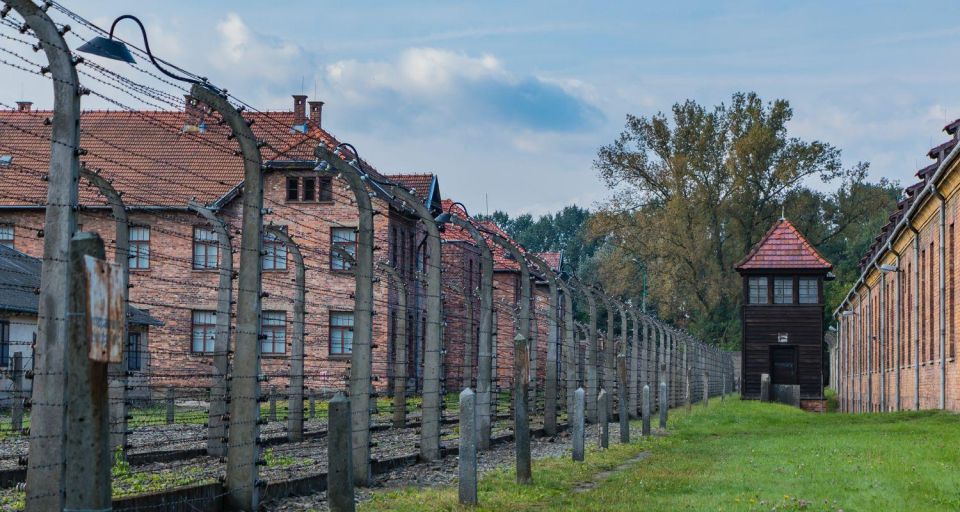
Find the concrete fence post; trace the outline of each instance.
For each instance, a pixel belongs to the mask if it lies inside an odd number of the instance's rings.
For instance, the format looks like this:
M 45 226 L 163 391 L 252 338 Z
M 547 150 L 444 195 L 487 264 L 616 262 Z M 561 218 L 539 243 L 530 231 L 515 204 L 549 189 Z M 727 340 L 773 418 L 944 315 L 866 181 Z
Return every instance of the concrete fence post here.
M 309 394 L 309 417 L 311 420 L 316 418 L 316 398 L 314 392 L 311 391 Z
M 617 358 L 617 370 L 620 389 L 622 392 L 618 404 L 619 426 L 620 428 L 619 437 L 621 444 L 626 444 L 630 442 L 630 429 L 628 405 L 628 400 L 625 393 L 628 388 L 628 382 L 626 362 L 626 355 L 621 351 Z M 626 350 L 626 343 L 622 348 Z
M 459 502 L 463 505 L 477 505 L 477 442 L 476 419 L 476 397 L 472 390 L 468 388 L 460 392 L 459 403 Z
M 269 405 L 268 420 L 272 422 L 277 422 L 277 394 L 275 386 L 270 386 L 268 393 Z
M 175 389 L 172 387 L 166 387 L 166 422 L 168 425 L 175 423 Z
M 514 338 L 514 373 L 513 377 L 514 395 L 514 429 L 516 460 L 517 483 L 522 484 L 530 483 L 532 479 L 531 468 L 530 438 L 529 421 L 527 408 L 528 400 L 529 360 L 527 339 L 521 332 Z
M 397 304 L 397 313 L 393 337 L 394 354 L 393 360 L 394 376 L 393 383 L 392 422 L 394 428 L 404 428 L 406 424 L 407 358 L 407 286 L 403 278 L 395 268 L 381 261 L 378 265 L 380 269 L 387 273 L 396 290 Z
M 24 402 L 23 389 L 23 359 L 21 351 L 13 354 L 12 363 L 13 370 L 11 375 L 12 381 L 11 424 L 11 428 L 12 432 L 18 434 L 22 431 L 23 425 L 23 408 Z
M 332 512 L 351 512 L 355 511 L 353 468 L 352 460 L 351 409 L 350 401 L 339 391 L 329 403 L 328 440 L 328 468 L 327 481 L 329 505 Z
M 288 441 L 293 442 L 303 441 L 304 406 L 303 402 L 304 394 L 304 369 L 305 357 L 304 346 L 306 293 L 305 282 L 305 264 L 298 245 L 284 228 L 277 226 L 270 226 L 269 233 L 282 242 L 293 259 L 295 270 L 294 284 L 295 290 L 293 302 L 293 331 L 290 343 L 290 360 L 289 389 L 287 401 L 287 419 Z
M 642 436 L 646 437 L 651 435 L 651 394 L 649 385 L 645 384 L 642 390 L 642 403 L 641 407 L 642 427 Z
M 88 324 L 87 280 L 85 276 L 85 255 L 104 260 L 104 243 L 97 234 L 80 232 L 71 240 L 70 263 L 74 278 L 70 295 L 68 331 L 69 335 L 67 356 L 70 361 L 63 401 L 66 405 L 66 424 L 68 428 L 65 450 L 66 464 L 64 476 L 65 488 L 65 510 L 109 510 L 112 502 L 111 489 L 110 412 L 108 398 L 108 363 L 91 360 Z
M 572 441 L 573 445 L 572 452 L 573 461 L 584 461 L 585 431 L 585 390 L 581 387 L 574 392 L 574 397 L 571 428 L 572 432 Z
M 769 402 L 771 398 L 770 394 L 771 390 L 771 383 L 769 374 L 763 373 L 761 376 L 761 387 L 760 398 L 761 402 Z
M 703 394 L 703 399 L 704 405 L 706 408 L 709 404 L 710 389 L 709 374 L 708 370 L 703 370 L 703 387 L 704 385 Z
M 609 419 L 607 415 L 608 407 L 608 395 L 605 389 L 601 389 L 597 399 L 598 405 L 598 421 L 599 431 L 598 444 L 601 449 L 606 449 L 609 445 Z
M 692 405 L 691 375 L 693 369 L 687 368 L 685 374 L 685 407 L 688 412 L 691 411 Z
M 662 429 L 666 429 L 668 416 L 668 389 L 666 381 L 661 381 L 660 386 L 659 417 L 659 427 Z
M 635 309 L 629 309 L 633 324 L 632 337 L 629 349 L 629 361 L 628 365 L 629 369 L 629 397 L 628 406 L 630 418 L 638 418 L 638 389 L 640 369 L 640 345 L 639 330 L 641 326 Z
M 725 370 L 724 370 L 721 376 L 721 389 L 720 402 L 724 402 L 727 391 L 727 374 Z

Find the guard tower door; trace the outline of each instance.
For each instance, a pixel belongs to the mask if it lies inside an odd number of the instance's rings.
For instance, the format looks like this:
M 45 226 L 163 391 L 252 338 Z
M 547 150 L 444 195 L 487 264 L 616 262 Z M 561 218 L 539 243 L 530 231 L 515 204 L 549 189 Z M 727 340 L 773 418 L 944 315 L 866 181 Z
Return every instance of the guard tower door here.
M 771 347 L 770 356 L 771 376 L 772 384 L 791 385 L 798 384 L 797 359 L 797 348 L 794 346 L 775 346 Z

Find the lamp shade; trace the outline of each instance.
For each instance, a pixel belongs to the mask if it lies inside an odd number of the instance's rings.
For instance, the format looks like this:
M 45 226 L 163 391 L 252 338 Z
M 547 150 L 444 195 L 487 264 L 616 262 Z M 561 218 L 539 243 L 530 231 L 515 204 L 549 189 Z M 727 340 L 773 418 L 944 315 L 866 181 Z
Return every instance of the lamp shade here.
M 127 47 L 123 42 L 117 40 L 104 38 L 97 36 L 76 49 L 77 51 L 111 59 L 126 62 L 132 64 L 136 62 L 133 56 Z

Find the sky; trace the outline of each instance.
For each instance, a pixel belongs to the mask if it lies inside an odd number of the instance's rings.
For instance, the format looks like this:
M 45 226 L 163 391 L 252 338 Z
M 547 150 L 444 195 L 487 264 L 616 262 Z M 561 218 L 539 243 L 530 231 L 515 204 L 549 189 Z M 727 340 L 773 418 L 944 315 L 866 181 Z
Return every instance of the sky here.
M 952 65 L 960 48 L 960 3 L 827 1 L 649 2 L 429 2 L 230 1 L 178 0 L 135 2 L 115 0 L 62 1 L 66 6 L 103 27 L 120 14 L 134 14 L 145 22 L 154 54 L 201 75 L 260 109 L 291 109 L 293 93 L 324 101 L 323 126 L 342 141 L 350 142 L 382 172 L 431 172 L 438 175 L 442 195 L 465 203 L 472 213 L 500 210 L 538 215 L 572 204 L 590 208 L 601 206 L 609 194 L 592 165 L 598 148 L 616 139 L 628 114 L 650 116 L 688 98 L 708 106 L 727 101 L 736 91 L 756 91 L 766 100 L 786 98 L 795 110 L 790 135 L 829 142 L 842 150 L 844 165 L 869 161 L 871 179 L 888 178 L 910 184 L 915 170 L 928 164 L 926 149 L 945 140 L 942 125 L 960 115 L 960 67 Z M 0 94 L 4 105 L 25 99 L 50 108 L 50 87 L 3 67 Z M 125 40 L 140 41 L 127 21 L 117 31 Z M 832 185 L 811 183 L 827 191 Z

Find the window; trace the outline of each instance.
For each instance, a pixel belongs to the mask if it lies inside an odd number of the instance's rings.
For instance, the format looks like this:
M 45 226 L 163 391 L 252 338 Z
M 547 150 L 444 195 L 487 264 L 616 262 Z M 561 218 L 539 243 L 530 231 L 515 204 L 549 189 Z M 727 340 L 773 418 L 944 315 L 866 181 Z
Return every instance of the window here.
M 789 277 L 778 277 L 774 279 L 774 304 L 793 304 L 793 279 Z
M 799 302 L 801 304 L 816 304 L 819 302 L 818 289 L 818 278 L 799 278 L 798 282 Z
M 352 353 L 352 347 L 354 318 L 352 312 L 330 312 L 330 338 L 329 351 L 331 355 L 348 355 Z
M 150 256 L 150 228 L 147 226 L 131 226 L 129 232 L 129 269 L 148 269 Z
M 334 249 L 339 248 L 355 258 L 357 247 L 357 234 L 355 228 L 332 228 L 331 233 L 331 244 Z M 331 269 L 336 270 L 347 270 L 351 268 L 350 264 L 339 251 L 331 250 Z
M 749 277 L 749 304 L 768 304 L 768 277 Z
M 299 178 L 295 177 L 288 177 L 286 181 L 286 201 L 299 201 L 300 197 L 299 194 Z
M 142 366 L 141 360 L 142 353 L 141 340 L 141 333 L 137 332 L 129 332 L 128 337 L 126 350 L 127 364 L 127 369 L 130 371 L 140 371 Z
M 5 367 L 9 365 L 10 351 L 10 346 L 11 342 L 10 337 L 10 325 L 8 321 L 0 321 L 0 366 Z
M 0 225 L 0 245 L 13 249 L 14 248 L 15 230 L 14 226 L 8 224 L 6 225 Z
M 216 311 L 194 310 L 192 313 L 192 341 L 191 350 L 195 353 L 213 353 L 216 333 Z
M 304 177 L 302 181 L 303 181 L 303 195 L 302 200 L 306 202 L 311 200 L 311 202 L 316 200 L 316 178 L 310 177 Z
M 332 182 L 330 178 L 324 178 L 319 178 L 318 182 L 319 186 L 318 201 L 323 202 L 327 202 L 332 201 Z
M 212 229 L 203 227 L 194 227 L 193 250 L 193 269 L 202 270 L 216 269 L 218 260 L 218 238 L 216 234 Z
M 287 270 L 287 249 L 284 243 L 273 233 L 264 233 L 263 247 L 264 253 L 261 259 L 263 270 Z
M 285 354 L 286 330 L 286 312 L 282 311 L 264 311 L 261 315 L 261 354 Z

